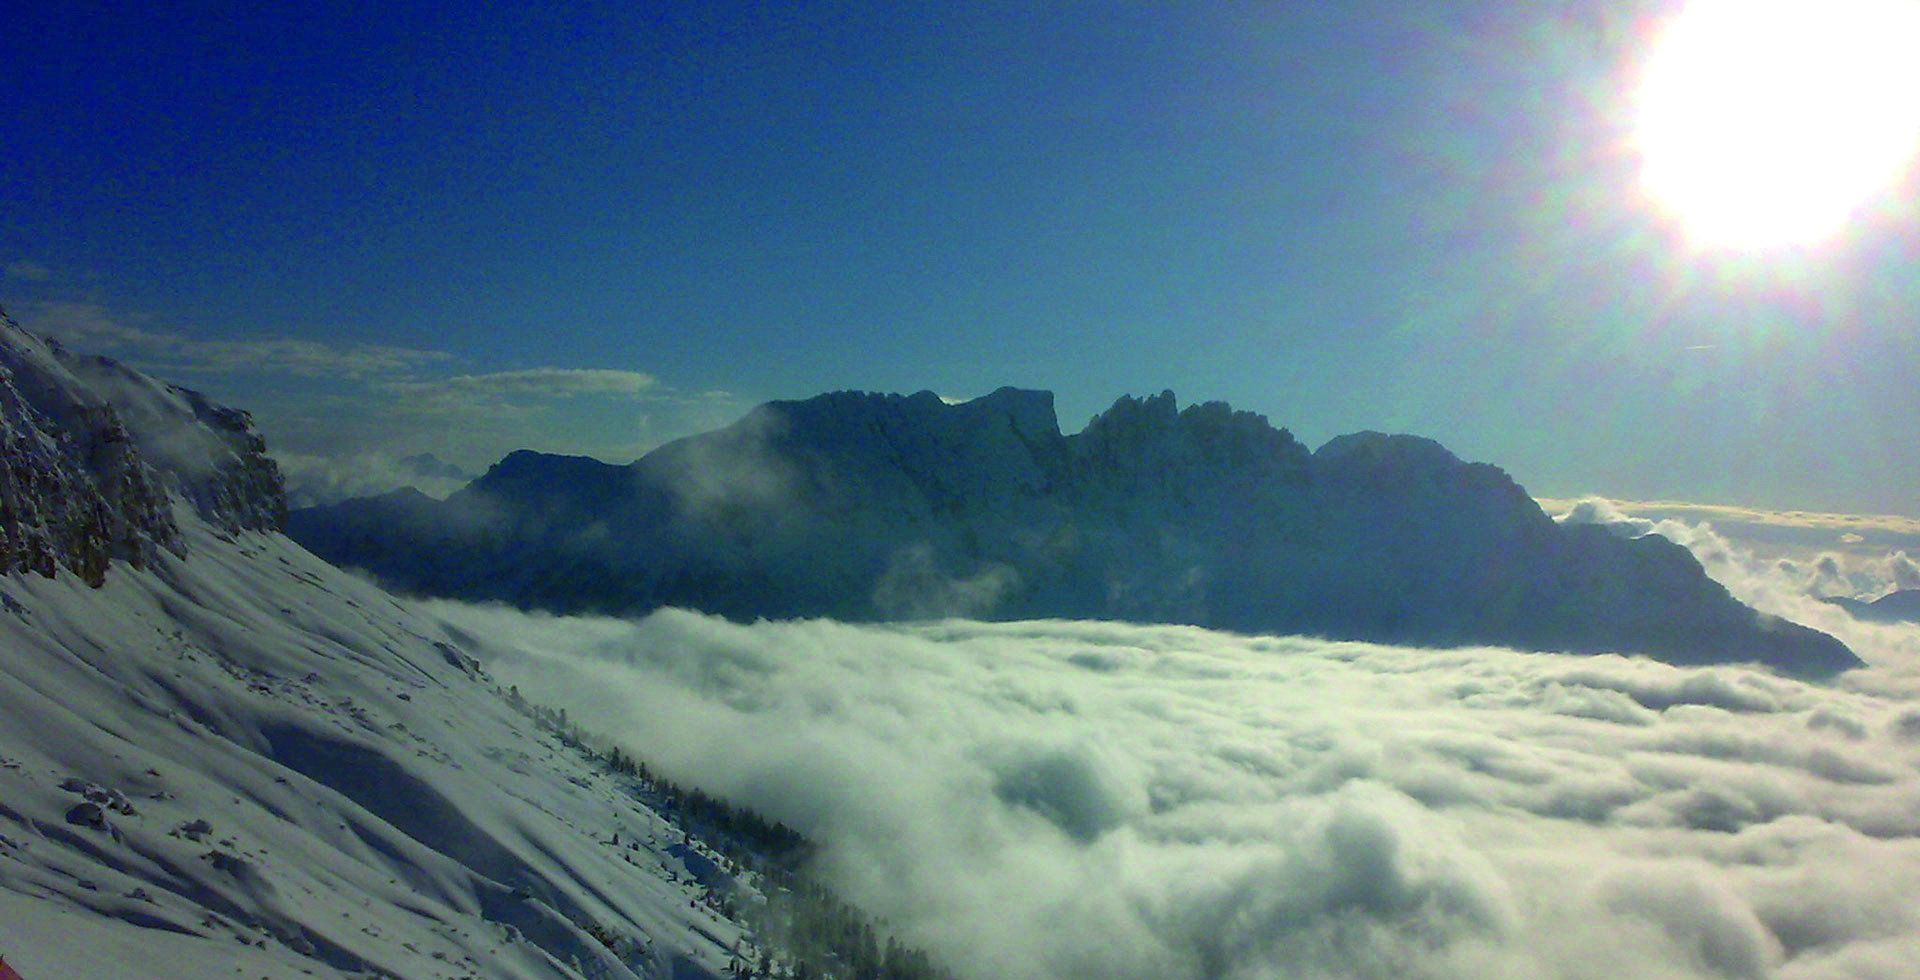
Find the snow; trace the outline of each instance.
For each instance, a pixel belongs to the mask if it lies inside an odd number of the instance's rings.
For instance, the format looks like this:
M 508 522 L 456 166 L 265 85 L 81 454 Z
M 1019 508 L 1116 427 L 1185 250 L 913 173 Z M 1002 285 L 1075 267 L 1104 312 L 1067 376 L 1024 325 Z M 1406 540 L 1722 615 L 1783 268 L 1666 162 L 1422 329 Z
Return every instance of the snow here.
M 636 796 L 632 785 L 530 723 L 464 655 L 457 639 L 370 585 L 333 569 L 277 534 L 220 532 L 187 513 L 182 517 L 190 558 L 164 554 L 147 570 L 116 563 L 97 590 L 74 578 L 13 574 L 0 582 L 0 952 L 29 980 L 65 977 L 378 976 L 417 978 L 648 977 L 718 975 L 744 931 L 703 904 L 696 875 L 719 866 Z M 581 929 L 591 922 L 644 947 L 624 964 Z M 102 826 L 69 822 L 67 813 L 92 800 Z

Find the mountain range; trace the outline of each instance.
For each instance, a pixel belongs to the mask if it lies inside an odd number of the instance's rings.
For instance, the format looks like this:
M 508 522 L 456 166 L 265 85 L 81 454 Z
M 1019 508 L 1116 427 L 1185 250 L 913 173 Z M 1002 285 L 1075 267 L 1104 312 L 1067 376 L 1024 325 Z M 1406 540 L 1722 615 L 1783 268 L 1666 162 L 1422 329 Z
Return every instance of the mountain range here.
M 506 980 L 835 974 L 942 977 L 942 969 L 794 870 L 812 846 L 792 831 L 671 782 L 488 675 L 489 641 L 328 564 L 281 533 L 287 499 L 275 465 L 246 414 L 108 360 L 75 354 L 0 317 L 0 960 L 23 977 L 336 976 Z M 1679 661 L 1758 660 L 1792 673 L 1827 674 L 1854 661 L 1837 641 L 1735 604 L 1677 544 L 1551 521 L 1497 468 L 1461 462 L 1429 440 L 1365 433 L 1309 451 L 1257 416 L 1210 404 L 1177 411 L 1172 396 L 1121 400 L 1078 435 L 1062 436 L 1045 393 L 1004 390 L 969 403 L 848 393 L 762 407 L 729 429 L 680 441 L 624 468 L 579 458 L 513 453 L 444 504 L 407 492 L 355 503 L 397 567 L 446 575 L 442 586 L 534 605 L 631 611 L 668 601 L 748 615 L 883 617 L 1050 615 L 1281 624 L 1445 643 L 1532 636 L 1569 649 L 1645 649 Z M 1053 763 L 994 792 L 1022 807 L 1081 791 L 1086 781 Z
M 740 619 L 818 617 L 869 621 L 944 617 L 1113 619 L 1435 646 L 1490 644 L 1554 651 L 1642 653 L 1677 664 L 1756 661 L 1794 675 L 1825 676 L 1860 664 L 1834 637 L 1751 610 L 1707 576 L 1688 550 L 1655 534 L 1625 539 L 1599 527 L 1556 523 L 1500 468 L 1462 461 L 1431 439 L 1366 432 L 1339 437 L 1312 451 L 1261 416 L 1214 402 L 1179 408 L 1173 393 L 1121 398 L 1076 434 L 1062 434 L 1049 392 L 1005 388 L 970 401 L 849 391 L 762 405 L 731 426 L 667 444 L 628 465 L 519 450 L 442 502 L 409 490 L 292 512 L 287 534 L 330 562 L 365 570 L 394 590 L 556 611 L 633 615 L 673 605 Z

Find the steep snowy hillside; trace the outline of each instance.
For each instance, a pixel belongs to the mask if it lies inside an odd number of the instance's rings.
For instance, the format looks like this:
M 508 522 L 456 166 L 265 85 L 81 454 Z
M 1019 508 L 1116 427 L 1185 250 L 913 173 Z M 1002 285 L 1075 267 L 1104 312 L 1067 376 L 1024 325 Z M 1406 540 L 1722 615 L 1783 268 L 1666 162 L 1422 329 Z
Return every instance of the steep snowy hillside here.
M 190 519 L 181 537 L 192 557 L 159 556 L 145 572 L 117 565 L 97 589 L 71 575 L 0 578 L 0 909 L 0 952 L 28 978 L 229 975 L 387 975 L 410 978 L 674 976 L 676 960 L 714 975 L 724 969 L 742 930 L 700 901 L 706 894 L 676 851 L 682 837 L 624 784 L 510 707 L 453 644 L 376 589 L 339 573 L 277 535 L 246 533 L 230 541 Z M 593 927 L 637 945 L 622 958 L 587 932 Z
M 670 604 L 743 619 L 818 616 L 867 621 L 942 617 L 1119 619 L 1429 645 L 1500 644 L 1533 649 L 1647 654 L 1674 663 L 1760 662 L 1791 673 L 1822 677 L 1860 664 L 1837 639 L 1748 609 L 1707 576 L 1687 550 L 1657 535 L 1625 540 L 1594 527 L 1557 525 L 1499 468 L 1461 461 L 1432 440 L 1367 432 L 1338 438 L 1311 454 L 1285 430 L 1216 402 L 1178 409 L 1172 394 L 1120 400 L 1075 436 L 1061 435 L 1048 393 L 1005 389 L 957 406 L 926 392 L 909 397 L 845 392 L 761 406 L 732 427 L 667 445 L 629 466 L 519 451 L 443 503 L 406 491 L 293 513 L 288 533 L 330 561 L 366 569 L 402 591 L 560 611 L 641 612 Z
M 800 937 L 755 940 L 807 908 L 814 921 L 849 922 L 851 913 L 818 896 L 798 902 L 786 872 L 752 863 L 767 826 L 648 777 L 624 759 L 587 748 L 576 731 L 496 687 L 455 637 L 366 582 L 338 572 L 274 531 L 282 490 L 244 416 L 110 362 L 79 358 L 0 321 L 0 537 L 8 563 L 0 580 L 0 957 L 29 980 L 120 977 L 668 978 L 711 976 L 808 946 Z

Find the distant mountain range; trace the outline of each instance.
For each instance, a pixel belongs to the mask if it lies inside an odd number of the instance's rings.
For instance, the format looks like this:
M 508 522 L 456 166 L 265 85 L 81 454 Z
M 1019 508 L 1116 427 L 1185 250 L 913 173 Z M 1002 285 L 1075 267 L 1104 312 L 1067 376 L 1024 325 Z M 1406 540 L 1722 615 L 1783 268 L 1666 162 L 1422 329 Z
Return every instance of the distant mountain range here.
M 1654 534 L 1625 540 L 1598 526 L 1557 525 L 1498 467 L 1461 461 L 1431 439 L 1366 432 L 1339 437 L 1312 452 L 1262 417 L 1215 402 L 1178 409 L 1173 394 L 1119 400 L 1076 435 L 1061 434 L 1049 392 L 1008 389 L 954 405 L 927 391 L 911 396 L 842 392 L 761 406 L 730 427 L 671 443 L 627 466 L 519 450 L 443 502 L 409 490 L 292 512 L 287 533 L 330 562 L 365 569 L 396 590 L 558 611 L 636 614 L 671 604 L 739 618 L 829 617 L 870 621 L 940 617 L 1117 619 L 1427 645 L 1495 644 L 1554 651 L 1644 653 L 1675 663 L 1760 662 L 1797 675 L 1826 675 L 1861 663 L 1839 640 L 1740 605 L 1682 547 Z
M 1841 596 L 1825 597 L 1823 601 L 1840 606 L 1857 619 L 1878 622 L 1920 622 L 1920 590 L 1909 589 L 1896 591 L 1870 601 Z

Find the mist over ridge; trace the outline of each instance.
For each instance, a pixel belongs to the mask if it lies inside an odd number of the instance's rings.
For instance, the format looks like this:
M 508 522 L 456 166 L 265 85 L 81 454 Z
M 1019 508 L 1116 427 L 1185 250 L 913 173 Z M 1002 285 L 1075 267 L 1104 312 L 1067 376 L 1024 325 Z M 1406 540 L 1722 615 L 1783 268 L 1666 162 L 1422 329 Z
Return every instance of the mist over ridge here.
M 759 406 L 731 426 L 668 444 L 629 465 L 517 451 L 443 502 L 405 491 L 294 512 L 288 533 L 330 561 L 367 570 L 398 591 L 566 612 L 639 613 L 670 605 L 746 620 L 821 616 L 858 622 L 942 617 L 1107 619 L 1434 645 L 1490 643 L 1531 649 L 1644 653 L 1676 663 L 1755 662 L 1816 677 L 1860 663 L 1838 640 L 1740 605 L 1683 548 L 1655 534 L 1628 538 L 1588 524 L 1557 524 L 1497 466 L 1463 462 L 1431 439 L 1366 432 L 1337 437 L 1313 452 L 1261 416 L 1214 402 L 1178 407 L 1174 394 L 1121 398 L 1075 435 L 1062 434 L 1048 393 L 1007 388 L 955 405 L 927 391 L 911 396 L 845 392 Z

